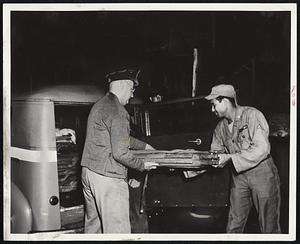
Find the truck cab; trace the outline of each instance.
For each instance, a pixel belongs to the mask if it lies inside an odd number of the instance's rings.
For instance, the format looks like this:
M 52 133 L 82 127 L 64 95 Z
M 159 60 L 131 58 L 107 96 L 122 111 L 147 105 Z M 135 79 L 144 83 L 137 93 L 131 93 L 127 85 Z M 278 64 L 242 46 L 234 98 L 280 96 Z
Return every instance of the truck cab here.
M 85 86 L 60 85 L 58 86 L 46 87 L 29 94 L 23 94 L 13 98 L 11 109 L 11 179 L 11 233 L 18 233 L 42 232 L 49 231 L 76 230 L 82 228 L 83 208 L 83 201 L 80 178 L 80 162 L 83 145 L 85 138 L 85 132 L 87 117 L 91 106 L 105 94 L 102 90 L 94 86 L 83 85 Z M 24 199 L 18 202 L 13 199 Z

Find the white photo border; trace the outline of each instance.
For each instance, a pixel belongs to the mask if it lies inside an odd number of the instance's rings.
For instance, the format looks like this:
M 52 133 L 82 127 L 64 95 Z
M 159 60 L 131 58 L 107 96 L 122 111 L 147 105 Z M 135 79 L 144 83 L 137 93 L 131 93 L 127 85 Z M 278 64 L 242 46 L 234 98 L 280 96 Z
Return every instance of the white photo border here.
M 291 3 L 247 3 L 231 4 L 227 3 L 221 4 L 207 4 L 165 3 L 161 4 L 153 3 L 120 3 L 116 4 L 110 3 L 87 4 L 83 3 L 71 4 L 62 3 L 58 4 L 13 4 L 5 3 L 3 6 L 3 194 L 4 198 L 3 225 L 4 240 L 79 240 L 83 241 L 92 240 L 102 241 L 111 240 L 152 240 L 197 241 L 205 240 L 214 241 L 292 241 L 296 239 L 296 193 L 297 163 L 296 158 L 297 146 L 296 142 L 297 138 L 297 35 L 297 4 Z M 11 34 L 11 24 L 10 19 L 12 11 L 117 11 L 122 11 L 289 11 L 291 15 L 291 32 L 290 55 L 291 59 L 290 72 L 290 143 L 289 196 L 289 229 L 288 234 L 182 234 L 101 234 L 64 234 L 54 233 L 16 234 L 10 234 L 10 144 L 10 133 L 11 129 L 10 124 L 11 92 L 11 42 L 10 38 Z

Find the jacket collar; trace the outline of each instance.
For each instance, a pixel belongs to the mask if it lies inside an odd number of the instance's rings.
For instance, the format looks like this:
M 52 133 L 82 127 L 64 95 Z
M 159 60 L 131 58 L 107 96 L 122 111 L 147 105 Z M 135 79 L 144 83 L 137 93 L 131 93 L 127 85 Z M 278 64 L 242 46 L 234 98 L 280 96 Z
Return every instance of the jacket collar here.
M 121 104 L 117 96 L 113 93 L 109 91 L 109 92 L 106 93 L 106 97 L 107 96 L 111 99 L 115 101 L 119 104 L 121 105 Z
M 235 121 L 239 121 L 241 118 L 242 114 L 244 110 L 242 106 L 237 105 L 236 113 L 235 117 Z

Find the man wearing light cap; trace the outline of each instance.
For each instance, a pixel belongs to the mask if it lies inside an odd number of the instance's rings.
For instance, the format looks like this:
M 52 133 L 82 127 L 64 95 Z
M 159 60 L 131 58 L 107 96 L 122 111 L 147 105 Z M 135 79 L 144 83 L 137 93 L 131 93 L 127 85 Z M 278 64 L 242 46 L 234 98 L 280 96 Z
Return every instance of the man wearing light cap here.
M 128 185 L 126 180 L 128 167 L 139 171 L 150 170 L 156 168 L 157 164 L 149 162 L 145 162 L 141 159 L 135 158 L 128 148 L 139 149 L 153 149 L 150 145 L 145 143 L 130 136 L 129 119 L 129 115 L 124 107 L 133 96 L 134 88 L 138 83 L 136 76 L 133 76 L 131 70 L 123 70 L 121 71 L 112 73 L 106 77 L 109 83 L 109 92 L 102 98 L 95 103 L 91 110 L 88 118 L 86 139 L 81 163 L 82 169 L 82 174 L 81 176 L 85 201 L 85 224 L 84 229 L 85 233 L 130 233 L 129 204 L 129 198 Z
M 255 108 L 246 106 L 238 106 L 236 99 L 236 93 L 233 85 L 222 84 L 213 87 L 210 94 L 204 98 L 210 101 L 212 108 L 212 112 L 216 114 L 219 118 L 223 118 L 217 125 L 214 132 L 210 150 L 220 152 L 219 157 L 219 164 L 215 166 L 221 168 L 230 163 L 232 175 L 230 198 L 230 207 L 227 226 L 227 233 L 242 233 L 246 224 L 249 212 L 254 204 L 258 214 L 260 228 L 262 233 L 281 233 L 279 222 L 280 208 L 280 183 L 277 169 L 270 154 L 270 144 L 268 139 L 269 133 L 269 126 L 263 114 Z

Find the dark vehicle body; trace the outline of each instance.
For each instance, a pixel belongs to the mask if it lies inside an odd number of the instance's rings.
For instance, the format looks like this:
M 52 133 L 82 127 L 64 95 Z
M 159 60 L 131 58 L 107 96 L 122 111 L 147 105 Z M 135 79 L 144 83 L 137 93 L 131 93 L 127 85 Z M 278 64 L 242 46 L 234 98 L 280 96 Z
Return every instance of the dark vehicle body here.
M 146 198 L 147 198 L 146 204 L 149 211 L 149 220 L 150 232 L 161 233 L 198 233 L 225 232 L 228 208 L 230 176 L 228 168 L 216 169 L 210 166 L 206 166 L 206 172 L 190 179 L 184 178 L 183 169 L 160 168 L 150 172 L 148 183 Z M 212 116 L 209 105 L 200 97 L 189 99 L 182 99 L 171 102 L 164 102 L 140 106 L 135 109 L 142 118 L 135 116 L 137 120 L 145 121 L 142 128 L 143 134 L 146 135 L 143 139 L 155 148 L 159 150 L 190 149 L 201 151 L 209 151 L 213 130 L 217 122 L 216 118 Z

